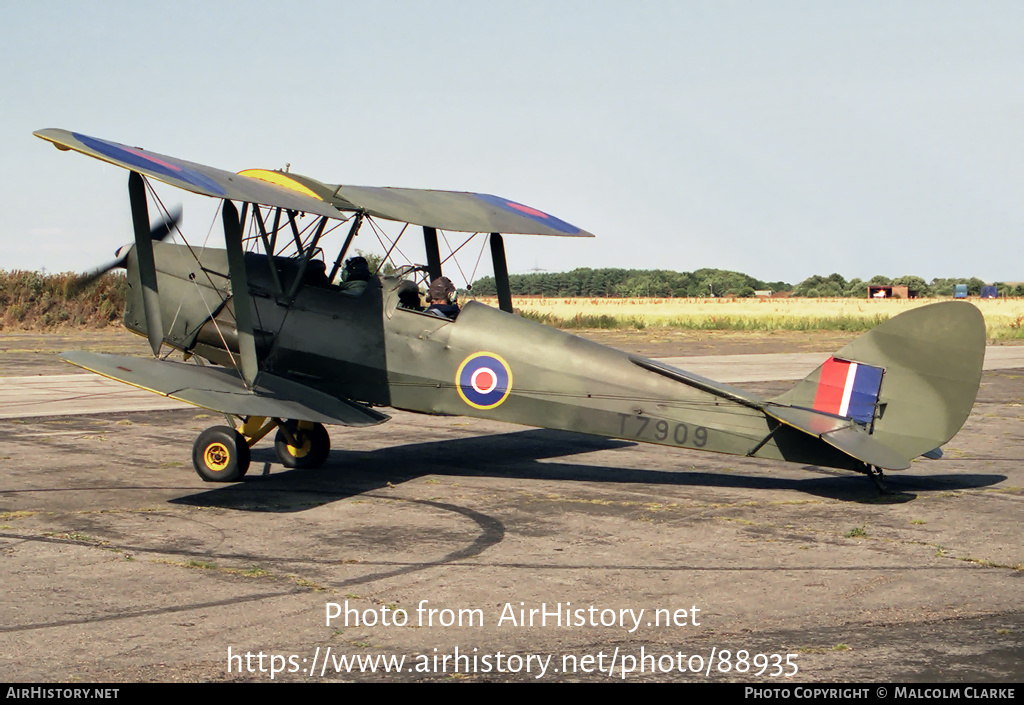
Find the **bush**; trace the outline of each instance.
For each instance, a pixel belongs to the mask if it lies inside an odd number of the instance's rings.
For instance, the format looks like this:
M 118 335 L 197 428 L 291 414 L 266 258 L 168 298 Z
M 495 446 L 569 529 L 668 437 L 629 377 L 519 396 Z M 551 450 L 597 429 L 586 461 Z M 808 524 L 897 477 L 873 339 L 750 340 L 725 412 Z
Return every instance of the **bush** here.
M 46 330 L 72 326 L 94 328 L 115 324 L 121 318 L 127 294 L 127 281 L 122 271 L 108 274 L 74 297 L 67 296 L 69 286 L 77 276 L 73 273 L 51 274 L 23 271 L 0 271 L 0 329 L 9 330 Z

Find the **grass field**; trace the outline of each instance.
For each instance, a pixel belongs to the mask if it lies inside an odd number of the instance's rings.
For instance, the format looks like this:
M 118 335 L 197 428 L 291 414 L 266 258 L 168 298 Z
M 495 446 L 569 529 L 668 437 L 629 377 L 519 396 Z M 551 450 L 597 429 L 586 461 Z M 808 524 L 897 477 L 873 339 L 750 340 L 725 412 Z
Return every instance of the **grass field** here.
M 935 303 L 937 299 L 809 299 L 801 298 L 779 299 L 580 299 L 523 297 L 515 299 L 514 304 L 526 316 L 560 328 L 571 329 L 599 329 L 664 327 L 697 330 L 812 330 L 861 331 L 870 329 L 893 316 L 919 306 Z M 1024 338 L 1024 298 L 985 300 L 973 299 L 968 303 L 978 306 L 985 316 L 989 340 Z M 491 305 L 497 305 L 493 299 L 480 299 Z

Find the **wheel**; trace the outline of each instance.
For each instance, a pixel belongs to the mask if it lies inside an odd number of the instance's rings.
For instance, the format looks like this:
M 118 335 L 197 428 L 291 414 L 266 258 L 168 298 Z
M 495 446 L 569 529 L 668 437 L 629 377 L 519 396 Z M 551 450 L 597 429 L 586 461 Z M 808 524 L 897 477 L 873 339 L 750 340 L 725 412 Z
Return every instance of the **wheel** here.
M 290 445 L 284 433 L 279 430 L 275 437 L 275 450 L 280 461 L 285 467 L 302 469 L 320 467 L 327 460 L 330 450 L 330 440 L 328 432 L 322 424 L 317 423 L 308 428 L 289 422 L 288 428 L 298 444 L 297 446 Z
M 241 479 L 247 472 L 250 462 L 250 450 L 245 438 L 234 429 L 225 425 L 206 429 L 197 439 L 193 448 L 193 464 L 200 477 L 206 482 L 232 482 Z
M 330 439 L 327 431 L 323 425 L 318 423 L 309 428 L 304 428 L 289 422 L 289 429 L 298 444 L 297 446 L 290 445 L 284 433 L 279 430 L 275 437 L 275 450 L 280 461 L 286 468 L 314 468 L 322 466 L 327 459 L 330 451 Z

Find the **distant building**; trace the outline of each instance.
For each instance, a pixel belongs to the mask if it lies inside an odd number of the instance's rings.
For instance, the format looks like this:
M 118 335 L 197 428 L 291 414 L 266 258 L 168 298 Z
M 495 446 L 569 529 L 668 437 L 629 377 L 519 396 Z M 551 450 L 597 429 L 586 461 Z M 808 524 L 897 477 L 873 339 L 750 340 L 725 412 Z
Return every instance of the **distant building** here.
M 889 298 L 901 298 L 906 299 L 913 298 L 917 298 L 919 292 L 909 290 L 908 286 L 904 285 L 869 285 L 867 293 L 868 298 L 878 299 Z

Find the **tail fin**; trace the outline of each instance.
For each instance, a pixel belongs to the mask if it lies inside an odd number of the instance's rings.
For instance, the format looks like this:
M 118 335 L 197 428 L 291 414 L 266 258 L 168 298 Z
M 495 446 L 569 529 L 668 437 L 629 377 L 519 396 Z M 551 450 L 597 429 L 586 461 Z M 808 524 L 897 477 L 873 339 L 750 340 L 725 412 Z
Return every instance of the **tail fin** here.
M 903 457 L 911 459 L 934 450 L 950 440 L 960 429 L 970 414 L 979 389 L 985 350 L 985 325 L 981 312 L 971 304 L 950 301 L 919 307 L 898 315 L 851 342 L 791 390 L 773 401 L 778 404 L 815 410 L 854 419 L 866 424 L 872 439 Z

